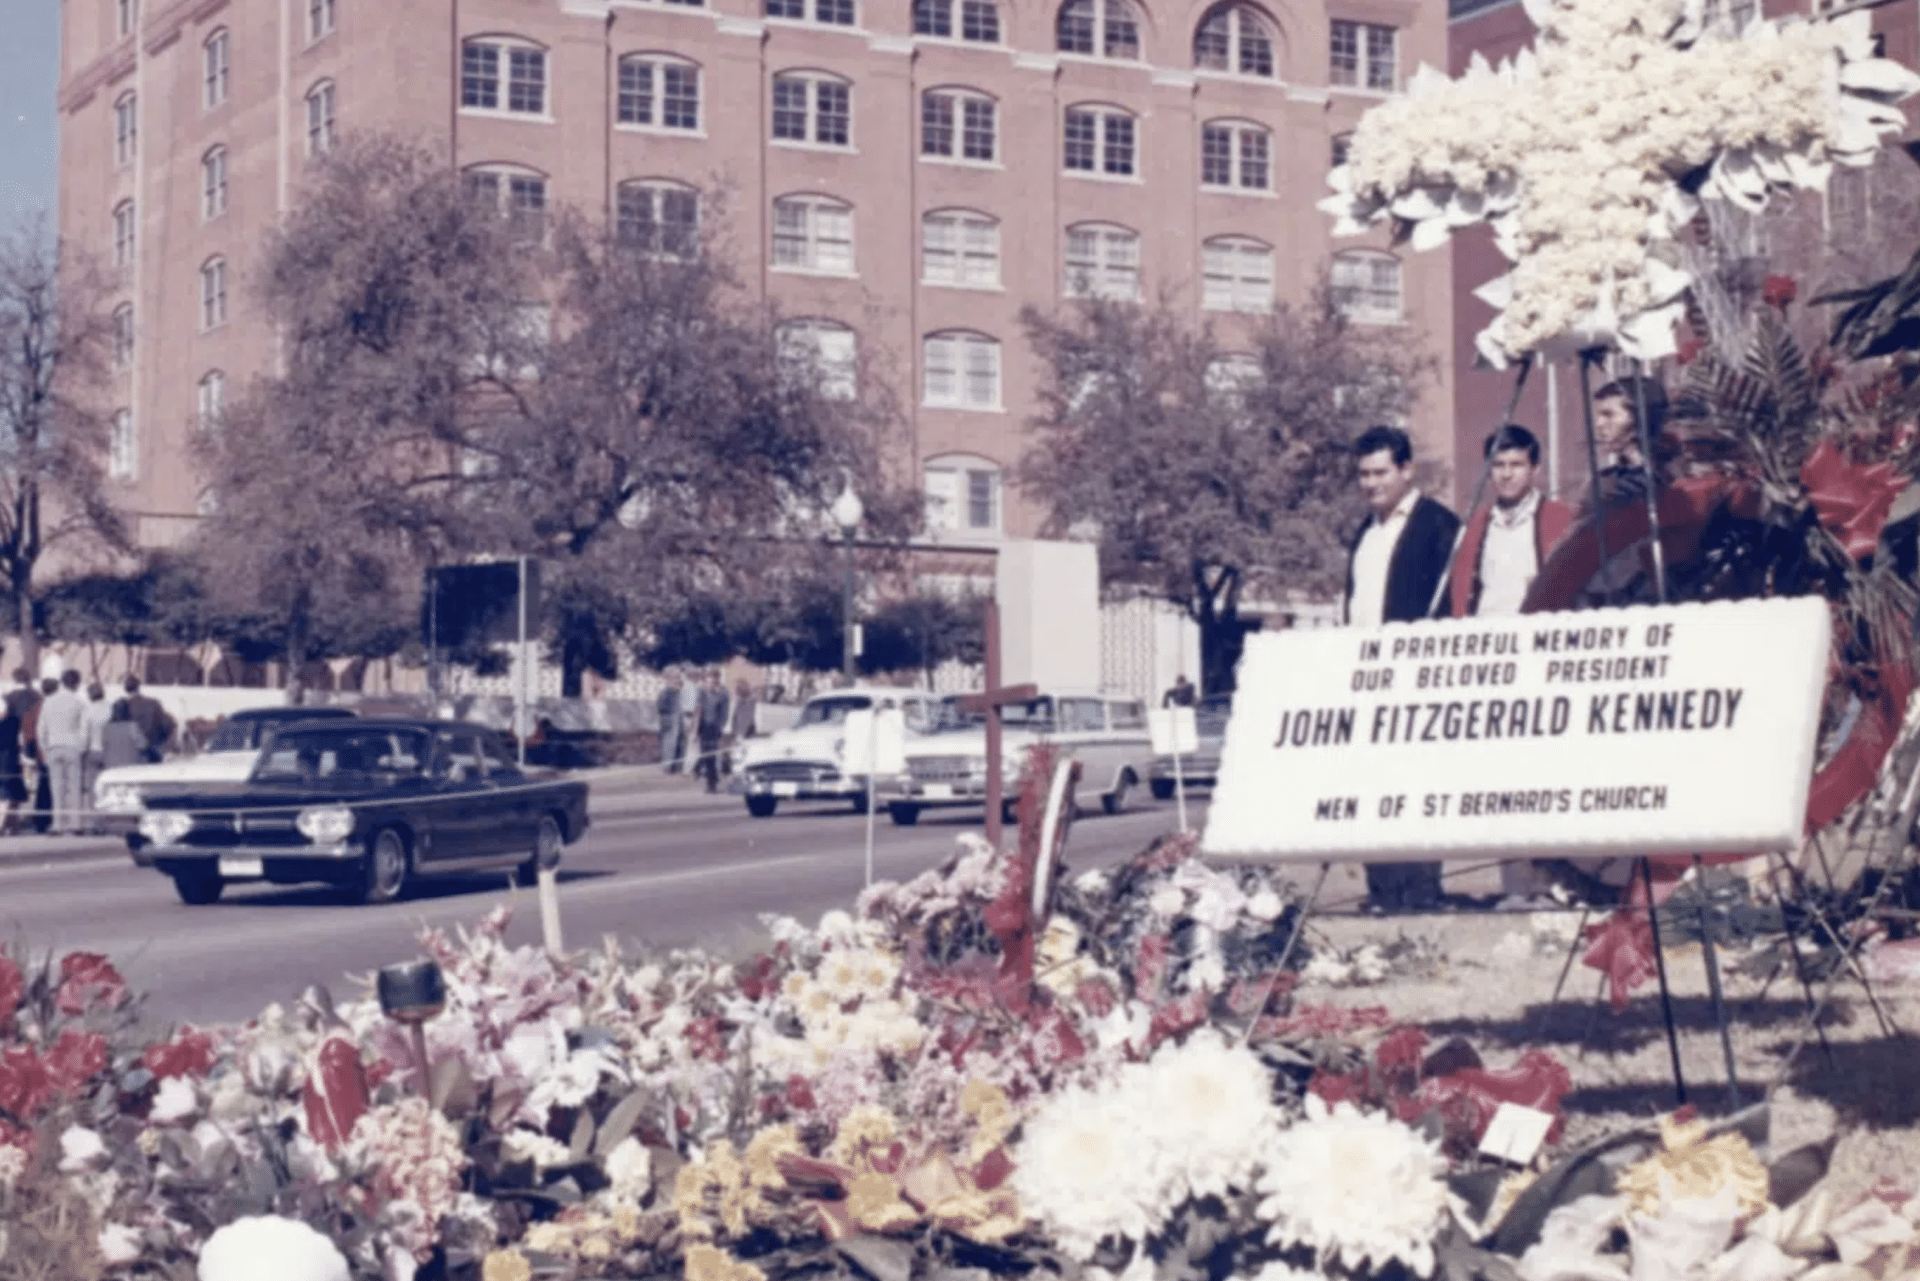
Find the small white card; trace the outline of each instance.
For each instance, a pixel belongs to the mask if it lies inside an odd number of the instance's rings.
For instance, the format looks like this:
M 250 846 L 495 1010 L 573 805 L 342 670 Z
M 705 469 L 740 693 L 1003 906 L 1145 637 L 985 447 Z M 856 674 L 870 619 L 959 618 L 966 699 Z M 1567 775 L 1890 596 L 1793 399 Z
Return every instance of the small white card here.
M 1175 707 L 1148 711 L 1148 724 L 1152 751 L 1157 755 L 1191 754 L 1198 751 L 1197 721 L 1194 709 L 1190 707 Z
M 904 773 L 906 769 L 904 713 L 896 706 L 876 710 L 855 710 L 848 713 L 844 726 L 843 769 L 849 776 L 886 776 Z
M 1479 1145 L 1482 1154 L 1522 1166 L 1529 1165 L 1537 1154 L 1554 1122 L 1553 1114 L 1520 1105 L 1502 1102 L 1498 1107 Z

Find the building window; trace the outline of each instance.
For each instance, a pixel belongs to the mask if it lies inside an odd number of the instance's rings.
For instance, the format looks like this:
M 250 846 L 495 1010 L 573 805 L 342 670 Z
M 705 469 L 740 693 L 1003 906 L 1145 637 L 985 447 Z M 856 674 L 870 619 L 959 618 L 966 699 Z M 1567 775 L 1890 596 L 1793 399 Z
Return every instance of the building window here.
M 331 33 L 335 26 L 334 0 L 308 0 L 308 42 L 316 41 Z
M 1334 85 L 1380 91 L 1392 91 L 1397 84 L 1397 33 L 1394 27 L 1335 19 L 1331 24 L 1331 81 Z
M 1272 31 L 1266 21 L 1248 4 L 1233 4 L 1213 10 L 1197 28 L 1194 41 L 1194 65 L 1200 69 L 1273 79 L 1276 72 Z
M 1274 277 L 1273 251 L 1269 246 L 1249 239 L 1232 237 L 1209 240 L 1203 247 L 1203 309 L 1217 311 L 1267 312 L 1272 308 Z
M 1353 136 L 1351 132 L 1343 132 L 1333 136 L 1330 145 L 1330 162 L 1334 168 L 1348 163 Z
M 529 240 L 538 239 L 544 234 L 548 204 L 546 179 L 538 174 L 501 166 L 472 168 L 464 174 L 467 194 L 481 205 L 497 209 L 501 216 L 512 222 L 517 235 Z
M 216 430 L 224 409 L 226 380 L 224 373 L 216 370 L 205 374 L 198 385 L 196 426 L 203 431 Z
M 928 213 L 923 218 L 923 281 L 929 284 L 993 289 L 1000 285 L 1000 229 L 997 221 L 986 215 L 964 210 L 943 210 Z
M 230 40 L 228 30 L 222 29 L 211 34 L 203 44 L 203 106 L 209 109 L 223 104 L 228 99 L 230 79 Z
M 111 352 L 113 365 L 117 368 L 125 368 L 133 362 L 135 340 L 134 311 L 131 304 L 122 304 L 112 312 L 111 335 Z
M 1379 252 L 1349 251 L 1335 255 L 1332 261 L 1330 281 L 1335 304 L 1346 318 L 1359 323 L 1398 323 L 1403 317 L 1401 262 L 1392 255 Z
M 830 25 L 854 26 L 856 17 L 854 0 L 765 0 L 765 17 L 803 21 L 808 20 L 810 3 L 814 22 Z
M 116 0 L 116 30 L 118 37 L 124 38 L 132 34 L 136 26 L 138 15 L 137 0 Z
M 227 317 L 227 266 L 224 258 L 216 257 L 204 263 L 200 269 L 200 329 L 206 332 L 225 324 Z
M 132 413 L 127 409 L 120 409 L 113 414 L 110 426 L 108 472 L 111 479 L 126 481 L 134 479 L 137 469 L 137 444 Z
M 1002 39 L 998 5 L 992 0 L 913 0 L 914 34 L 942 38 L 958 38 L 970 42 L 996 44 Z
M 986 459 L 966 456 L 946 456 L 927 460 L 923 467 L 923 490 L 925 497 L 925 525 L 929 533 L 991 534 L 999 531 L 1002 523 L 1001 470 Z
M 1119 108 L 1078 106 L 1065 110 L 1063 137 L 1063 163 L 1069 172 L 1098 173 L 1113 176 L 1133 176 L 1137 170 L 1135 119 Z
M 662 182 L 629 182 L 621 185 L 617 192 L 616 231 L 620 243 L 644 252 L 672 259 L 690 258 L 697 252 L 699 223 L 699 195 L 694 189 L 677 184 Z
M 320 157 L 331 151 L 334 142 L 335 96 L 335 83 L 328 79 L 313 87 L 306 96 L 307 132 L 307 153 L 310 158 Z
M 857 393 L 857 339 L 853 330 L 837 323 L 819 319 L 783 323 L 777 332 L 778 355 L 797 374 L 811 380 L 821 396 L 834 400 L 853 400 Z
M 1140 56 L 1139 21 L 1130 0 L 1066 0 L 1058 12 L 1056 24 L 1056 48 L 1061 52 L 1114 59 L 1138 60 Z
M 1140 238 L 1134 231 L 1116 225 L 1089 223 L 1068 227 L 1066 237 L 1064 294 L 1069 297 L 1133 301 L 1139 296 L 1140 262 Z
M 528 44 L 493 39 L 465 41 L 462 51 L 462 108 L 541 116 L 547 114 L 547 73 L 546 50 Z
M 617 117 L 620 124 L 696 132 L 700 127 L 700 70 L 692 64 L 676 59 L 654 55 L 623 58 L 620 63 Z
M 227 149 L 221 145 L 212 148 L 203 156 L 201 164 L 202 178 L 202 210 L 203 220 L 210 221 L 224 214 L 227 207 L 228 186 L 227 177 Z
M 1243 408 L 1247 393 L 1264 379 L 1263 369 L 1257 357 L 1246 354 L 1231 354 L 1211 360 L 1205 370 L 1204 378 L 1207 392 L 1216 404 L 1232 409 Z
M 772 131 L 774 139 L 843 148 L 851 146 L 850 113 L 851 86 L 846 82 L 815 74 L 786 73 L 775 76 L 773 82 Z
M 922 93 L 922 155 L 979 162 L 993 162 L 996 157 L 996 106 L 993 100 L 976 93 L 953 90 L 936 90 Z
M 1757 0 L 1704 0 L 1703 17 L 1708 26 L 1724 24 L 1735 32 L 1742 31 L 1755 17 L 1759 8 Z
M 117 268 L 127 269 L 133 266 L 135 256 L 137 228 L 135 203 L 131 200 L 125 200 L 116 205 L 112 213 L 114 232 L 114 263 Z
M 118 98 L 114 105 L 115 153 L 117 164 L 124 166 L 132 163 L 137 153 L 138 116 L 136 95 L 129 91 Z
M 1201 185 L 1215 188 L 1266 191 L 1271 187 L 1271 136 L 1265 128 L 1247 122 L 1211 122 L 1203 127 Z
M 774 200 L 773 266 L 780 270 L 842 275 L 855 275 L 851 207 L 826 197 L 798 196 Z
M 956 332 L 930 334 L 923 343 L 924 402 L 927 406 L 992 411 L 1001 408 L 1001 350 L 998 341 L 980 334 Z

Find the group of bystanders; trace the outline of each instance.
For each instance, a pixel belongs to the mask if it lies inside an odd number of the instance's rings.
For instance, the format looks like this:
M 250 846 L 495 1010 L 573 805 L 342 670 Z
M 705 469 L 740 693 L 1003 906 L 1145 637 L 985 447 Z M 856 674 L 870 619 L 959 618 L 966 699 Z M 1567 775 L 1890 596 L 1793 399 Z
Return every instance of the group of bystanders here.
M 99 830 L 91 805 L 93 782 L 102 770 L 160 759 L 171 741 L 176 725 L 158 701 L 142 693 L 139 678 L 129 675 L 123 681 L 124 697 L 109 701 L 100 681 L 90 683 L 83 694 L 81 673 L 68 668 L 59 679 L 43 678 L 37 690 L 26 668 L 14 670 L 15 688 L 6 694 L 0 719 L 0 791 L 4 791 L 6 814 L 0 834 L 16 834 L 29 830 L 57 835 L 86 835 Z

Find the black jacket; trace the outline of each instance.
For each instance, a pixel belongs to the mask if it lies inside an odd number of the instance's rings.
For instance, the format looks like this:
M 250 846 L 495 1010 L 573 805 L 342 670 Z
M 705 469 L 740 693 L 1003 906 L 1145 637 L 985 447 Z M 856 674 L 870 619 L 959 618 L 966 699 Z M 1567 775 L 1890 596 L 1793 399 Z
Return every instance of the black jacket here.
M 1461 524 L 1459 518 L 1442 504 L 1422 494 L 1411 511 L 1390 560 L 1382 617 L 1384 622 L 1405 622 L 1450 614 L 1448 597 L 1442 592 L 1435 609 L 1436 591 L 1444 574 Z M 1350 623 L 1354 584 L 1352 564 L 1362 538 L 1375 521 L 1371 514 L 1355 530 L 1348 543 L 1349 558 L 1342 620 Z

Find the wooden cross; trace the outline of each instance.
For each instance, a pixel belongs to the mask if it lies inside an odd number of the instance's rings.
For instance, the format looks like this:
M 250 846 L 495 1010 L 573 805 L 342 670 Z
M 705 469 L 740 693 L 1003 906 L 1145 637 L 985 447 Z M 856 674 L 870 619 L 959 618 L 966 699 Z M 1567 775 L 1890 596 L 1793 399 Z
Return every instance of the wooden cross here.
M 1038 697 L 1038 687 L 1030 683 L 1008 687 L 1001 687 L 1000 629 L 997 602 L 989 598 L 985 607 L 986 689 L 981 693 L 964 697 L 956 702 L 957 710 L 968 713 L 984 712 L 986 719 L 986 838 L 997 849 L 1002 837 L 1003 791 L 1001 777 L 1002 745 L 1001 707 L 1030 702 Z

